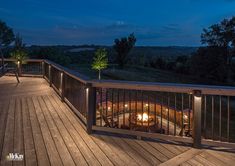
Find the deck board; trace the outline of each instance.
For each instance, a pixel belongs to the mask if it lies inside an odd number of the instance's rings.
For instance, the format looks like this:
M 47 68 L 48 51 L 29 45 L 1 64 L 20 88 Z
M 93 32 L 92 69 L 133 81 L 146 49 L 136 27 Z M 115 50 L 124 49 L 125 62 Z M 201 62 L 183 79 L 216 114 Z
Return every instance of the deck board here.
M 29 112 L 29 116 L 32 130 L 32 133 L 34 141 L 34 145 L 36 153 L 37 161 L 39 166 L 46 166 L 50 165 L 49 157 L 48 153 L 46 149 L 45 142 L 42 135 L 42 131 L 41 131 L 39 122 L 36 113 L 34 105 L 33 107 L 33 102 L 31 98 L 28 98 L 27 100 L 23 98 L 22 101 L 27 102 L 26 109 L 27 112 Z M 30 111 L 29 109 L 30 107 Z M 26 141 L 25 142 L 26 144 Z
M 23 134 L 24 142 L 24 146 L 25 152 L 24 150 L 25 156 L 25 165 L 37 165 L 37 158 L 36 153 L 35 146 L 33 138 L 32 126 L 31 125 L 29 114 L 28 107 L 27 103 L 25 99 L 22 99 L 21 102 L 22 106 L 21 109 L 22 107 L 21 113 L 22 111 L 22 120 L 23 126 L 22 124 Z
M 24 147 L 23 149 L 24 141 L 22 126 L 22 121 L 21 106 L 21 102 L 19 98 L 17 98 L 16 101 L 15 113 L 14 117 L 15 115 L 14 121 L 15 119 L 14 126 L 14 153 L 16 153 L 23 154 L 24 152 Z M 13 165 L 22 166 L 24 165 L 24 160 L 21 162 L 13 162 Z
M 8 115 L 6 123 L 5 135 L 4 136 L 3 145 L 1 161 L 1 165 L 10 165 L 14 164 L 12 162 L 7 160 L 6 156 L 10 154 L 9 153 L 13 152 L 14 148 L 14 143 L 13 145 L 14 139 L 14 120 L 15 104 L 15 100 L 13 99 L 11 99 L 9 104 Z
M 78 148 L 78 149 L 82 154 L 86 160 L 89 165 L 100 165 L 100 164 L 97 159 L 96 159 L 94 155 L 77 132 L 73 125 L 72 124 L 66 116 L 62 112 L 60 107 L 58 108 L 57 106 L 57 110 L 56 112 L 61 119 L 67 131 L 68 131 L 75 143 Z M 52 104 L 54 105 L 58 105 L 57 104 L 53 97 L 51 96 L 47 96 Z
M 38 120 L 40 124 L 40 126 L 42 133 L 43 138 L 45 143 L 50 161 L 51 164 L 54 165 L 63 166 L 62 161 L 59 154 L 53 139 L 53 137 L 50 132 L 49 128 L 45 119 L 39 103 L 39 102 L 36 97 L 33 97 L 33 102 Z
M 143 166 L 148 165 L 157 165 L 169 162 L 174 165 L 182 165 L 186 166 L 191 165 L 234 165 L 235 159 L 235 153 L 221 152 L 213 150 L 201 149 L 199 153 L 188 153 L 189 150 L 194 151 L 192 147 L 171 142 L 159 142 L 155 140 L 139 140 L 131 138 L 111 135 L 105 135 L 96 133 L 89 136 L 84 129 L 84 125 L 65 103 L 62 103 L 60 99 L 53 89 L 49 87 L 47 82 L 41 78 L 20 78 L 21 83 L 16 85 L 15 77 L 0 77 L 0 149 L 1 165 L 49 166 L 70 165 L 126 165 L 134 166 L 139 165 Z M 15 162 L 6 160 L 7 154 L 14 153 L 24 154 L 24 160 Z M 180 157 L 184 155 L 188 156 L 185 160 Z
M 119 156 L 122 161 L 123 159 L 123 161 L 125 165 L 134 166 L 138 165 L 138 163 L 127 154 L 129 153 L 127 153 L 121 149 L 121 147 L 117 144 L 113 140 L 111 137 L 103 135 L 100 136 L 100 137 L 104 142 L 108 144 L 108 145 L 111 149 L 113 151 Z
M 65 150 L 66 148 L 67 147 L 68 151 L 63 152 L 63 151 L 61 153 L 62 157 L 69 161 L 70 160 L 71 162 L 71 158 L 74 162 L 75 163 L 64 163 L 64 165 L 70 165 L 72 166 L 73 164 L 80 165 L 87 165 L 87 163 L 86 161 L 77 147 L 74 141 L 69 134 L 67 130 L 61 120 L 58 116 L 56 112 L 56 111 L 58 112 L 61 110 L 55 110 L 55 109 L 50 102 L 47 96 L 43 96 L 43 99 L 46 104 L 48 109 L 45 113 L 49 113 L 48 116 L 50 116 L 49 121 L 50 122 L 54 121 L 57 131 L 60 133 L 61 137 L 61 145 L 65 144 L 66 146 L 66 147 L 57 147 L 62 149 L 61 150 Z M 52 135 L 54 135 L 53 133 Z M 57 138 L 58 140 L 58 137 Z
M 102 165 L 113 165 L 113 164 L 103 152 L 99 147 L 93 140 L 84 130 L 79 121 L 79 120 L 72 112 L 68 107 L 68 106 L 60 102 L 57 96 L 54 95 L 54 99 L 57 101 L 57 105 L 58 104 L 62 107 L 62 111 L 63 111 L 65 116 L 69 119 L 74 126 L 76 130 L 83 140 L 88 147 L 96 157 Z
M 3 148 L 4 137 L 5 135 L 6 124 L 8 113 L 9 101 L 8 101 L 4 103 L 1 103 L 2 108 L 1 106 L 0 119 L 0 160 L 2 156 L 1 156 Z
M 60 133 L 57 127 L 57 126 L 53 120 L 49 112 L 51 112 L 48 110 L 52 109 L 50 105 L 46 104 L 43 100 L 42 97 L 37 97 L 37 99 L 39 102 L 41 109 L 42 113 L 44 116 L 46 122 L 48 126 L 49 131 L 52 137 L 55 144 L 57 150 L 62 161 L 63 165 L 69 165 L 74 166 L 75 164 L 64 141 L 61 134 Z M 60 130 L 61 132 L 61 129 Z

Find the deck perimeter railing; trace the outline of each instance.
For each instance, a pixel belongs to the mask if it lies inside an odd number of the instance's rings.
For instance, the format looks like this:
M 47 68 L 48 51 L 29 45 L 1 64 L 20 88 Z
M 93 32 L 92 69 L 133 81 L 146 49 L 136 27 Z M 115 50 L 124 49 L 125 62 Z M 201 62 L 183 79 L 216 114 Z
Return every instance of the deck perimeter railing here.
M 140 137 L 147 137 L 188 142 L 193 143 L 195 147 L 199 147 L 201 144 L 235 147 L 235 88 L 226 86 L 214 86 L 181 84 L 153 83 L 140 82 L 118 81 L 106 81 L 92 80 L 76 72 L 66 68 L 48 60 L 36 60 L 30 59 L 23 65 L 21 71 L 23 76 L 43 76 L 60 96 L 62 101 L 66 102 L 82 121 L 87 129 L 88 134 L 94 131 L 101 131 L 124 134 L 134 135 Z M 20 66 L 12 60 L 6 59 L 6 62 L 19 68 Z

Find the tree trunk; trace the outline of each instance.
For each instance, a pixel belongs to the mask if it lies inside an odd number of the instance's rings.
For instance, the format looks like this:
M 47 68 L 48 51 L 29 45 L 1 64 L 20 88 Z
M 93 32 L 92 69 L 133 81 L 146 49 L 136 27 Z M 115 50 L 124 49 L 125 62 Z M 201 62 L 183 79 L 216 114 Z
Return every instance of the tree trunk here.
M 227 60 L 226 58 L 227 63 L 226 61 L 227 67 L 227 83 L 231 83 L 232 82 L 231 75 L 231 62 L 230 51 L 227 47 L 226 49 L 226 54 Z
M 99 74 L 98 79 L 101 80 L 101 70 L 99 70 Z

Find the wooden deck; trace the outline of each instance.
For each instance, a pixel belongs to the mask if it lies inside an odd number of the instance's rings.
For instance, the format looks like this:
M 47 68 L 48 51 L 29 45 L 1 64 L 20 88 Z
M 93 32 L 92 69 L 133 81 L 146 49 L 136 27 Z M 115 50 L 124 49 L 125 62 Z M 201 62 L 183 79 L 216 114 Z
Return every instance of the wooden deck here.
M 39 165 L 43 166 L 52 165 L 58 166 L 63 165 L 69 166 L 76 165 L 130 165 L 179 165 L 234 165 L 235 161 L 235 153 L 221 151 L 208 149 L 195 149 L 189 146 L 154 141 L 140 140 L 109 135 L 104 135 L 98 134 L 88 135 L 83 128 L 80 121 L 67 106 L 66 104 L 62 103 L 52 88 L 49 87 L 47 82 L 41 78 L 20 78 L 21 84 L 16 84 L 15 77 L 0 77 L 0 155 L 1 165 L 30 165 L 34 166 Z M 10 153 L 16 153 L 24 155 L 23 161 L 10 161 L 5 158 Z

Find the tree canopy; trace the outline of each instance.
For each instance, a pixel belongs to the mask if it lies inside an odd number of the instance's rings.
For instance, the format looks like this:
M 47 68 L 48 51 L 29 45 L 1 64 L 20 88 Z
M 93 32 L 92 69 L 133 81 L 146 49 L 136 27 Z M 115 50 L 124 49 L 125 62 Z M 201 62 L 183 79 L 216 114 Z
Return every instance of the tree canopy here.
M 117 61 L 120 67 L 123 67 L 126 61 L 128 53 L 129 53 L 134 46 L 136 42 L 136 39 L 133 33 L 128 36 L 129 37 L 124 37 L 120 39 L 115 39 L 115 43 L 113 47 L 114 47 L 114 49 L 117 53 Z
M 0 47 L 3 46 L 7 46 L 13 42 L 14 40 L 14 35 L 13 30 L 9 27 L 8 27 L 6 23 L 0 20 Z
M 232 68 L 231 63 L 232 63 L 232 59 L 235 55 L 235 16 L 231 18 L 223 20 L 219 23 L 212 25 L 208 28 L 207 29 L 203 29 L 203 33 L 201 35 L 201 40 L 202 44 L 206 44 L 208 47 L 208 51 L 212 51 L 214 58 L 218 59 L 218 55 L 219 56 L 222 55 L 223 57 L 221 60 L 221 64 L 224 64 L 227 70 L 225 74 L 227 78 L 227 82 L 231 82 L 231 72 Z M 211 47 L 216 48 L 220 53 L 220 55 L 218 53 L 211 49 Z M 222 50 L 223 52 L 222 54 L 221 52 Z
M 21 64 L 24 63 L 24 62 L 27 57 L 27 53 L 25 48 L 25 44 L 23 44 L 22 37 L 18 34 L 17 33 L 15 40 L 15 42 L 13 50 L 11 53 L 11 57 L 15 59 L 21 63 Z
M 227 72 L 225 63 L 224 58 L 224 50 L 219 47 L 215 47 L 211 46 L 209 47 L 205 47 L 199 48 L 197 52 L 191 57 L 191 71 L 193 74 L 201 79 L 206 80 L 211 80 L 218 81 L 222 82 L 226 80 L 226 76 L 227 76 L 226 72 Z
M 217 24 L 215 24 L 206 29 L 203 29 L 203 33 L 201 35 L 201 40 L 202 44 L 207 44 L 205 45 L 212 46 L 221 47 L 225 48 L 226 53 L 225 54 L 226 61 L 228 65 L 231 63 L 231 59 L 234 54 L 232 53 L 235 48 L 235 16 L 230 19 L 225 19 L 219 23 Z

